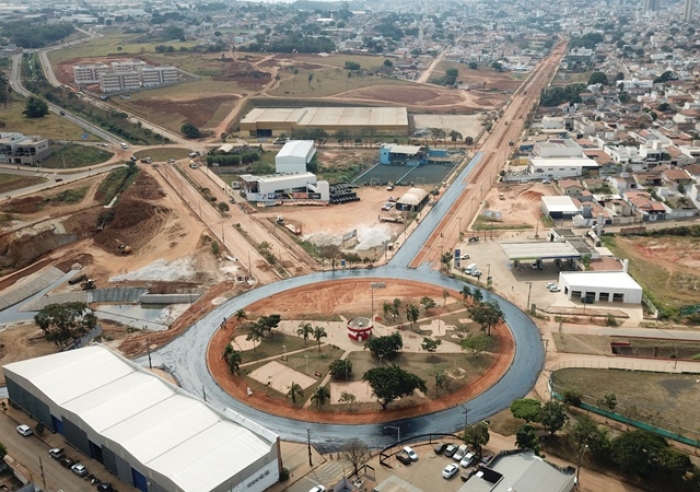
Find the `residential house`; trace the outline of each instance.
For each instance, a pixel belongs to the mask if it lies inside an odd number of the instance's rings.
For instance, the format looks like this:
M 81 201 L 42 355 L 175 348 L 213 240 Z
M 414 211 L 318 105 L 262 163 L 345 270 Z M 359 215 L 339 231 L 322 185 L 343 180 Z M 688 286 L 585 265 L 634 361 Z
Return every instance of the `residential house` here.
M 632 207 L 634 211 L 641 215 L 643 221 L 651 221 L 664 220 L 667 212 L 666 208 L 662 202 L 657 201 L 652 198 L 651 194 L 646 191 L 641 190 L 627 191 L 623 197 Z
M 557 182 L 558 186 L 562 192 L 563 195 L 568 196 L 579 196 L 585 189 L 583 185 L 577 180 L 571 179 L 562 179 Z
M 624 175 L 612 176 L 607 176 L 605 179 L 612 191 L 619 194 L 623 194 L 625 191 L 638 189 L 639 187 L 634 179 L 625 173 Z

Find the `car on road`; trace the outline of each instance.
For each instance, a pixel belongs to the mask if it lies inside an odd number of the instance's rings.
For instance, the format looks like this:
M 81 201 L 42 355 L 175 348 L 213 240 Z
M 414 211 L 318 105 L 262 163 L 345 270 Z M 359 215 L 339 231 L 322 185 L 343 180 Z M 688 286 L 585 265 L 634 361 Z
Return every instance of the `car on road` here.
M 63 180 L 63 178 L 55 178 L 55 182 L 62 182 Z
M 381 209 L 383 211 L 388 211 L 394 208 L 394 204 L 390 202 L 386 202 Z
M 112 485 L 108 483 L 100 483 L 98 484 L 97 484 L 96 488 L 98 492 L 116 492 Z
M 434 450 L 435 454 L 441 454 L 445 451 L 448 446 L 448 444 L 446 443 L 439 443 L 435 445 Z
M 49 450 L 49 455 L 55 459 L 59 460 L 63 458 L 65 456 L 65 452 L 64 448 L 53 448 Z
M 546 287 L 551 292 L 560 292 L 560 289 L 557 283 L 549 282 Z
M 418 459 L 418 455 L 411 447 L 407 446 L 403 448 L 403 451 L 409 456 L 412 461 L 417 461 Z
M 465 254 L 460 257 L 460 260 L 466 260 L 470 259 L 470 255 L 469 254 Z
M 321 485 L 317 485 L 311 489 L 310 490 L 309 492 L 325 492 L 326 490 L 325 486 Z
M 31 436 L 33 433 L 31 427 L 25 424 L 20 424 L 20 425 L 16 427 L 17 432 L 21 435 L 25 437 Z
M 458 449 L 456 445 L 451 444 L 450 443 L 444 451 L 444 455 L 448 457 L 452 457 Z
M 450 479 L 455 476 L 459 468 L 456 464 L 450 464 L 443 469 L 442 474 L 443 478 L 446 479 Z
M 81 477 L 83 477 L 88 474 L 88 469 L 83 465 L 78 463 L 71 466 L 71 471 L 75 474 Z
M 397 453 L 396 457 L 398 461 L 405 465 L 410 465 L 412 461 L 411 458 L 402 451 L 398 453 Z
M 65 456 L 63 458 L 59 460 L 59 464 L 63 467 L 67 469 L 70 469 L 75 463 L 75 461 L 69 457 Z
M 175 161 L 175 159 L 173 158 L 171 158 L 167 160 L 167 163 L 174 163 Z
M 469 243 L 467 244 L 472 244 L 480 242 L 479 241 L 479 237 L 470 237 L 467 242 Z

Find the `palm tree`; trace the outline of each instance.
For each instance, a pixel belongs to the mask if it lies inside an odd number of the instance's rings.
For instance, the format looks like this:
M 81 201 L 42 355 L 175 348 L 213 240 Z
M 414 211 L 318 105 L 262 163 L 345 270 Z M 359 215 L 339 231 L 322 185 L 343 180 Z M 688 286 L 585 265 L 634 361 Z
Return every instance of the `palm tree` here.
M 456 147 L 456 141 L 458 140 L 462 140 L 463 137 L 461 133 L 455 130 L 452 130 L 449 134 L 450 138 L 453 143 Z
M 310 323 L 304 323 L 298 328 L 297 333 L 299 335 L 304 339 L 305 346 L 307 345 L 307 341 L 308 339 L 314 332 L 313 328 Z
M 247 313 L 246 313 L 244 309 L 240 309 L 235 312 L 234 316 L 237 320 L 239 324 L 241 323 L 243 319 L 248 319 Z
M 478 289 L 476 287 L 472 293 L 472 297 L 476 303 L 480 303 L 483 299 L 483 295 L 481 291 Z
M 411 328 L 413 325 L 417 320 L 419 316 L 419 308 L 416 306 L 412 304 L 408 304 L 407 307 L 407 318 L 411 324 Z
M 472 292 L 469 286 L 465 284 L 461 290 L 461 294 L 463 298 L 463 303 L 466 303 L 466 301 L 472 294 Z
M 240 367 L 242 361 L 242 357 L 240 353 L 233 348 L 231 344 L 228 344 L 224 352 L 223 357 L 228 363 L 231 374 L 236 374 Z
M 443 307 L 447 306 L 446 305 L 446 301 L 450 294 L 448 290 L 444 290 L 442 291 L 443 301 Z
M 385 319 L 387 318 L 390 313 L 392 313 L 393 309 L 393 306 L 391 302 L 385 301 L 383 304 L 383 312 Z
M 256 343 L 260 341 L 260 340 L 264 335 L 264 330 L 259 324 L 255 323 L 250 328 L 247 336 L 246 337 L 246 341 L 253 341 L 254 347 L 253 345 L 254 352 L 256 349 Z
M 319 407 L 325 404 L 330 397 L 330 391 L 327 386 L 323 386 L 315 388 L 316 389 L 311 397 L 311 401 L 315 403 Z
M 297 396 L 302 397 L 304 396 L 302 387 L 298 384 L 294 382 L 292 382 L 289 388 L 289 390 L 286 396 L 291 398 L 293 403 L 296 404 L 296 400 Z
M 395 298 L 393 302 L 393 308 L 392 312 L 393 312 L 394 319 L 398 318 L 400 314 L 400 309 L 402 305 L 402 301 L 398 298 Z
M 321 351 L 321 339 L 326 337 L 328 336 L 324 328 L 319 326 L 316 326 L 313 331 L 313 335 L 318 345 L 318 350 Z
M 441 255 L 441 266 L 443 270 L 449 270 L 451 259 L 452 261 L 452 255 L 448 252 Z

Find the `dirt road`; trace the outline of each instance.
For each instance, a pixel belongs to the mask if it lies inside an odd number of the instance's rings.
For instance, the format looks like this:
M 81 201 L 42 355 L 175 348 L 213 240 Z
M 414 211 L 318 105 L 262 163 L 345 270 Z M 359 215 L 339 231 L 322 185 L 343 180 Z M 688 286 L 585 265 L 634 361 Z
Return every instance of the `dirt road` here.
M 436 57 L 435 57 L 431 63 L 425 71 L 421 75 L 416 81 L 418 83 L 426 83 L 429 79 L 437 65 L 441 62 L 445 55 L 445 51 L 443 51 Z
M 157 169 L 172 188 L 191 208 L 209 228 L 213 238 L 219 241 L 224 250 L 228 251 L 234 257 L 238 259 L 240 265 L 251 272 L 252 276 L 260 283 L 267 283 L 279 280 L 281 276 L 269 266 L 267 262 L 253 246 L 228 222 L 206 200 L 172 165 L 160 165 Z
M 419 253 L 410 264 L 410 268 L 416 268 L 425 262 L 429 262 L 439 267 L 441 251 L 449 251 L 459 241 L 460 225 L 466 228 L 476 216 L 496 177 L 507 160 L 512 150 L 509 144 L 510 140 L 517 140 L 522 133 L 528 112 L 534 107 L 541 91 L 547 85 L 558 68 L 560 62 L 565 53 L 566 44 L 563 40 L 553 50 L 551 54 L 536 67 L 528 78 L 513 95 L 510 103 L 505 109 L 503 114 L 479 149 L 483 155 L 475 168 L 468 176 L 467 188 L 453 204 L 443 220 L 434 231 Z

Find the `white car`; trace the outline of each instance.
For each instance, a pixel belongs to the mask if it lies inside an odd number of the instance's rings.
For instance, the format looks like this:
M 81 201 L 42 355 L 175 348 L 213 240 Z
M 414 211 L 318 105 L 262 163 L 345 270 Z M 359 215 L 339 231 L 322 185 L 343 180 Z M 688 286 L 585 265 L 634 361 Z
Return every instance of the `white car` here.
M 71 468 L 72 472 L 81 477 L 87 475 L 88 471 L 86 467 L 81 464 L 74 464 Z
M 325 492 L 326 490 L 325 486 L 321 485 L 318 485 L 314 487 L 308 492 Z
M 411 447 L 407 446 L 403 448 L 403 451 L 410 457 L 411 461 L 417 461 L 418 459 L 418 455 Z
M 460 260 L 466 260 L 470 259 L 470 255 L 469 254 L 465 254 L 460 257 Z
M 25 437 L 31 436 L 33 433 L 32 428 L 25 424 L 20 424 L 16 429 L 18 433 Z
M 546 285 L 547 289 L 551 292 L 560 292 L 560 288 L 559 287 L 556 283 L 551 282 Z
M 476 455 L 472 452 L 468 452 L 463 458 L 460 462 L 460 466 L 464 468 L 467 468 L 472 462 L 472 461 L 476 459 Z
M 443 469 L 442 474 L 443 478 L 448 479 L 452 478 L 457 472 L 459 468 L 456 464 L 450 464 Z

